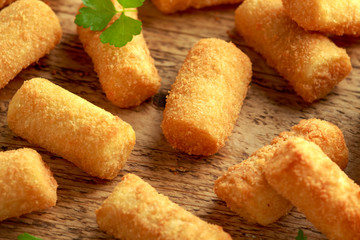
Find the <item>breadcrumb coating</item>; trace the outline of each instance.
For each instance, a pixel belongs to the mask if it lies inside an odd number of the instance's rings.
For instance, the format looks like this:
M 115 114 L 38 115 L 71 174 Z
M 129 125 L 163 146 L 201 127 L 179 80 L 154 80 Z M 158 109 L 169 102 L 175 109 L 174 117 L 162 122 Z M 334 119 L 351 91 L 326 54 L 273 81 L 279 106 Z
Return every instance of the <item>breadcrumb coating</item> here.
M 161 80 L 149 51 L 142 33 L 139 35 L 134 36 L 133 40 L 126 45 L 120 48 L 107 44 L 103 44 L 100 40 L 100 36 L 103 31 L 91 31 L 90 28 L 83 28 L 78 26 L 77 31 L 84 48 L 91 58 L 103 89 L 108 99 L 114 104 L 122 108 L 127 108 L 139 105 L 144 101 L 155 94 L 159 89 Z M 137 12 L 127 12 L 126 15 L 131 17 L 137 19 Z M 119 18 L 120 14 L 117 14 L 112 20 L 109 25 Z M 113 1 L 117 9 L 122 8 L 117 1 Z
M 288 213 L 292 207 L 291 203 L 280 195 L 267 183 L 264 173 L 266 161 L 271 158 L 276 150 L 289 139 L 296 137 L 301 137 L 309 141 L 316 143 L 330 158 L 333 161 L 343 169 L 347 166 L 348 160 L 348 150 L 341 130 L 333 124 L 319 119 L 310 119 L 300 121 L 300 123 L 292 127 L 290 132 L 283 132 L 273 139 L 270 145 L 266 145 L 255 152 L 247 159 L 236 165 L 229 168 L 227 173 L 220 177 L 215 181 L 214 190 L 218 197 L 225 201 L 230 209 L 238 214 L 250 222 L 258 223 L 262 225 L 269 225 Z
M 57 195 L 56 196 L 57 183 L 47 165 L 42 160 L 41 156 L 34 150 L 27 148 L 0 152 L 0 222 L 8 218 L 21 216 L 21 215 L 35 211 L 46 209 L 56 205 Z
M 11 4 L 11 3 L 17 1 L 15 0 L 0 0 L 0 9 L 3 8 L 3 7 L 8 5 Z
M 41 1 L 37 0 L 19 0 L 0 11 L 0 88 L 2 88 L 11 80 L 25 68 L 50 52 L 60 41 L 62 32 L 58 18 L 48 5 Z
M 113 179 L 124 165 L 133 148 L 135 141 L 135 133 L 130 125 L 108 112 L 75 95 L 45 79 L 35 78 L 24 83 L 14 96 L 9 105 L 7 119 L 9 128 L 16 134 L 32 143 L 40 146 L 70 161 L 90 175 L 105 179 Z
M 128 174 L 123 177 L 121 181 L 110 195 L 96 212 L 97 223 L 102 230 L 113 236 L 120 239 L 143 240 L 180 240 L 222 240 L 231 239 L 230 235 L 223 231 L 220 226 L 210 224 L 200 219 L 171 201 L 165 196 L 157 192 L 154 188 L 137 176 L 132 174 Z
M 305 101 L 310 103 L 325 96 L 341 81 L 349 74 L 352 68 L 349 57 L 344 49 L 338 47 L 326 37 L 320 34 L 307 32 L 300 27 L 287 15 L 283 6 L 281 0 L 247 0 L 237 8 L 235 15 L 236 30 L 244 37 L 245 41 L 264 57 L 269 65 L 275 68 L 293 87 L 297 94 L 301 96 Z
M 300 26 L 307 30 L 314 31 L 318 31 L 329 34 L 360 36 L 360 2 L 357 0 L 339 0 L 335 1 L 313 0 L 282 0 L 285 9 L 288 15 Z
M 174 13 L 179 11 L 183 11 L 189 8 L 194 8 L 198 9 L 206 7 L 224 4 L 234 4 L 243 2 L 243 0 L 152 0 L 153 4 L 162 12 L 168 14 Z
M 247 56 L 233 44 L 219 39 L 203 39 L 198 42 L 190 51 L 183 65 L 180 70 L 167 98 L 165 109 L 163 115 L 162 127 L 164 135 L 168 141 L 173 147 L 189 154 L 200 155 L 211 155 L 217 152 L 225 143 L 233 128 L 238 116 L 248 89 L 252 74 L 251 62 Z
M 268 182 L 276 191 L 290 201 L 322 232 L 330 239 L 347 240 L 351 240 L 360 239 L 360 187 L 343 172 L 321 149 L 318 145 L 300 138 L 292 138 L 275 151 L 274 156 L 265 163 L 265 175 Z

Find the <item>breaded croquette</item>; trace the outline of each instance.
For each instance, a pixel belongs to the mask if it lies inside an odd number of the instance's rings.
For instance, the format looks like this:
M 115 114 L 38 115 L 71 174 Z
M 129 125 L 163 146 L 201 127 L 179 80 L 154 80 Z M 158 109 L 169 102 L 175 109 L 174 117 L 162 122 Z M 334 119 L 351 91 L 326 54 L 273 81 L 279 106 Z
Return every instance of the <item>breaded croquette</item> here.
M 282 0 L 285 9 L 289 16 L 300 26 L 307 30 L 314 31 L 319 31 L 328 34 L 360 36 L 360 0 L 338 0 L 334 1 L 312 0 Z
M 32 143 L 42 147 L 70 161 L 90 175 L 105 179 L 113 179 L 124 165 L 133 148 L 135 141 L 135 134 L 131 126 L 119 118 L 72 93 L 56 85 L 45 79 L 35 78 L 24 83 L 14 96 L 9 105 L 7 119 L 9 128 L 16 134 Z
M 185 0 L 187 1 L 181 0 L 152 0 L 153 4 L 162 12 L 167 14 L 174 13 L 176 12 L 185 10 L 192 7 L 198 9 L 206 7 L 224 4 L 233 4 L 240 3 L 244 0 Z
M 267 161 L 264 168 L 267 181 L 276 191 L 294 204 L 299 210 L 305 214 L 309 221 L 330 239 L 343 240 L 351 240 L 360 239 L 360 187 L 343 172 L 321 149 L 318 145 L 300 138 L 292 138 L 276 150 L 272 158 Z
M 16 217 L 34 211 L 46 209 L 56 205 L 57 196 L 56 191 L 57 187 L 57 183 L 47 165 L 42 160 L 41 156 L 34 150 L 27 148 L 0 152 L 0 222 L 7 218 Z
M 79 38 L 82 43 L 85 50 L 93 60 L 95 70 L 98 74 L 99 80 L 107 98 L 114 104 L 122 108 L 133 107 L 139 105 L 144 101 L 155 94 L 159 89 L 161 80 L 147 46 L 144 38 L 142 34 L 134 36 L 133 40 L 126 45 L 120 48 L 107 44 L 103 44 L 100 40 L 100 36 L 103 31 L 91 31 L 90 28 L 83 28 L 78 26 L 77 30 Z M 137 19 L 137 12 L 126 12 L 127 16 Z M 117 14 L 112 20 L 109 25 L 119 18 L 120 14 Z M 112 1 L 118 9 L 121 7 L 117 1 Z
M 215 182 L 214 190 L 218 197 L 225 201 L 230 209 L 249 221 L 265 225 L 271 224 L 290 211 L 292 206 L 289 202 L 270 187 L 265 178 L 264 173 L 264 168 L 266 161 L 272 157 L 276 149 L 288 139 L 295 137 L 301 137 L 307 140 L 315 143 L 337 164 L 343 169 L 347 166 L 348 160 L 348 150 L 345 143 L 344 137 L 340 129 L 335 125 L 325 121 L 316 119 L 310 119 L 308 120 L 302 120 L 299 124 L 292 127 L 290 132 L 283 132 L 273 139 L 271 144 L 261 148 L 254 153 L 249 158 L 238 164 L 229 168 L 228 172 L 218 178 Z
M 275 68 L 293 87 L 296 93 L 302 97 L 305 101 L 310 103 L 325 96 L 341 81 L 348 75 L 351 70 L 351 66 L 350 59 L 345 50 L 338 47 L 326 37 L 320 34 L 307 32 L 300 27 L 287 15 L 283 6 L 281 0 L 245 0 L 236 11 L 235 18 L 236 28 L 240 35 L 244 37 L 245 41 L 264 57 L 269 65 Z
M 115 237 L 120 239 L 143 240 L 203 240 L 222 240 L 231 239 L 230 235 L 223 231 L 220 226 L 210 224 L 200 219 L 171 201 L 165 196 L 157 192 L 154 188 L 137 176 L 132 174 L 128 174 L 123 177 L 121 181 L 110 195 L 96 212 L 97 223 L 102 230 Z
M 60 41 L 62 32 L 58 18 L 48 5 L 39 0 L 19 0 L 4 9 L 0 11 L 0 88 L 2 88 L 19 73 L 25 68 L 50 52 Z
M 17 1 L 15 0 L 0 0 L 0 9 L 3 8 L 3 7 L 8 5 L 11 4 L 11 3 Z
M 248 57 L 233 44 L 217 39 L 203 39 L 198 42 L 190 51 L 183 65 L 180 70 L 168 96 L 163 116 L 162 126 L 163 132 L 167 140 L 173 147 L 189 154 L 200 155 L 210 155 L 216 153 L 225 143 L 233 128 L 238 116 L 248 89 L 248 86 L 251 80 L 252 70 L 251 63 Z

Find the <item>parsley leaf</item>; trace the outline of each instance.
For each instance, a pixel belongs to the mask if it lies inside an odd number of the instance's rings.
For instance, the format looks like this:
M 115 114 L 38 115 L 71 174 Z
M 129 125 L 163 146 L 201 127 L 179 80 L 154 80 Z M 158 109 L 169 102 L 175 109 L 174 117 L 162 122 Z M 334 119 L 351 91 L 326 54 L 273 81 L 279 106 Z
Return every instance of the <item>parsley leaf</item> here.
M 42 240 L 42 239 L 35 237 L 27 233 L 24 233 L 20 235 L 16 238 L 19 240 Z
M 144 0 L 116 0 L 125 8 L 135 8 L 139 7 L 143 5 Z
M 93 31 L 99 31 L 104 29 L 108 25 L 111 20 L 117 13 L 121 13 L 120 17 L 101 34 L 100 39 L 103 44 L 108 43 L 116 47 L 120 47 L 124 46 L 133 39 L 133 36 L 140 34 L 142 29 L 142 25 L 141 21 L 129 17 L 125 15 L 125 12 L 136 11 L 136 10 L 128 8 L 134 8 L 139 7 L 143 4 L 144 0 L 117 0 L 121 5 L 124 9 L 117 11 L 111 0 L 82 0 L 85 6 L 79 10 L 80 13 L 76 16 L 75 23 L 79 26 L 81 26 L 85 28 L 89 28 Z
M 138 35 L 141 31 L 141 27 L 142 23 L 139 21 L 126 16 L 123 12 L 119 19 L 115 21 L 112 25 L 101 34 L 100 38 L 102 42 L 105 42 L 115 46 L 116 47 L 120 47 L 124 46 L 133 39 L 133 35 Z
M 83 2 L 86 7 L 84 7 L 79 10 L 80 14 L 77 15 L 75 21 L 76 24 L 85 28 L 90 28 L 92 31 L 96 31 L 104 29 L 117 12 L 114 6 L 110 0 L 102 0 L 98 1 L 90 0 L 83 0 Z
M 307 237 L 305 236 L 303 231 L 301 230 L 303 229 L 299 229 L 298 233 L 298 237 L 297 235 L 296 240 L 307 240 Z

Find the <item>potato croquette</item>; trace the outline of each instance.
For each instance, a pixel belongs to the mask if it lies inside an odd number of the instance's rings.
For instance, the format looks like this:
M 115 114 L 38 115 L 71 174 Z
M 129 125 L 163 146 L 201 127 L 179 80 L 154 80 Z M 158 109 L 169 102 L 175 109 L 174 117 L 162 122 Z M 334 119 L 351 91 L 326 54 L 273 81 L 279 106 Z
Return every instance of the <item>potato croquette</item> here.
M 117 238 L 121 239 L 144 240 L 176 240 L 180 239 L 185 240 L 213 240 L 220 239 L 222 240 L 231 239 L 230 235 L 223 231 L 220 226 L 210 224 L 200 219 L 171 201 L 165 196 L 159 193 L 151 186 L 136 175 L 128 174 L 123 177 L 121 181 L 110 195 L 96 212 L 96 218 L 100 229 Z
M 189 154 L 200 155 L 211 155 L 217 152 L 225 143 L 233 128 L 238 116 L 248 89 L 248 86 L 251 80 L 252 70 L 251 63 L 248 57 L 233 44 L 217 39 L 203 39 L 198 42 L 190 51 L 183 65 L 180 70 L 168 96 L 163 116 L 162 126 L 163 132 L 167 140 L 173 147 Z
M 11 4 L 11 3 L 17 1 L 15 0 L 0 0 L 0 9 L 3 8 L 3 7 L 8 5 Z
M 240 35 L 244 37 L 245 41 L 264 57 L 269 65 L 275 68 L 293 87 L 296 93 L 302 97 L 305 101 L 310 103 L 325 96 L 341 81 L 348 75 L 351 70 L 351 66 L 350 59 L 345 50 L 338 47 L 326 37 L 320 34 L 307 32 L 297 25 L 286 13 L 282 4 L 281 0 L 247 0 L 236 9 L 235 20 L 236 28 Z
M 92 31 L 88 28 L 77 27 L 79 38 L 82 43 L 85 50 L 89 55 L 93 61 L 95 70 L 98 74 L 99 80 L 107 98 L 114 104 L 122 108 L 127 108 L 139 105 L 144 101 L 155 94 L 159 89 L 161 80 L 147 46 L 144 38 L 142 34 L 134 36 L 133 40 L 126 45 L 120 48 L 107 44 L 103 44 L 100 40 L 100 36 L 103 31 Z M 131 17 L 137 19 L 137 12 L 128 12 L 125 14 Z M 113 1 L 117 9 L 121 7 L 117 1 Z M 110 23 L 111 24 L 121 15 L 117 14 Z
M 359 0 L 341 0 L 333 1 L 311 0 L 282 0 L 284 7 L 289 16 L 300 26 L 307 30 L 314 31 L 319 31 L 324 33 L 340 35 L 347 35 L 360 36 L 360 4 Z
M 174 13 L 178 11 L 182 11 L 192 7 L 198 9 L 206 7 L 224 4 L 233 4 L 240 3 L 244 0 L 185 0 L 187 1 L 181 0 L 152 0 L 153 4 L 162 12 L 167 14 Z
M 0 88 L 2 88 L 20 72 L 31 64 L 38 61 L 42 57 L 49 53 L 60 41 L 62 32 L 58 18 L 48 5 L 41 1 L 37 0 L 19 0 L 0 11 Z
M 70 161 L 90 175 L 105 179 L 113 179 L 124 165 L 133 148 L 135 141 L 135 134 L 131 126 L 119 118 L 58 86 L 45 79 L 35 78 L 24 83 L 14 96 L 9 105 L 7 119 L 9 128 L 16 134 L 32 143 L 42 147 Z
M 56 196 L 57 183 L 47 165 L 42 160 L 41 156 L 34 150 L 26 148 L 1 152 L 0 153 L 0 222 L 8 218 L 21 216 L 21 215 L 35 211 L 46 209 L 56 205 L 57 195 Z
M 268 182 L 275 190 L 290 201 L 322 232 L 330 239 L 347 240 L 351 240 L 360 239 L 360 187 L 351 180 L 321 149 L 318 145 L 300 138 L 292 138 L 275 151 L 273 157 L 268 160 L 265 165 L 265 175 Z
M 276 149 L 288 139 L 295 137 L 301 137 L 309 141 L 316 143 L 331 159 L 343 169 L 347 166 L 348 160 L 348 152 L 342 132 L 337 126 L 326 121 L 315 119 L 301 120 L 298 125 L 293 126 L 290 132 L 283 132 L 273 139 L 271 144 L 261 148 L 254 153 L 249 158 L 238 164 L 229 168 L 228 172 L 218 178 L 215 182 L 214 190 L 218 197 L 225 201 L 230 209 L 249 221 L 265 225 L 271 224 L 290 211 L 292 207 L 291 203 L 284 198 L 271 188 L 267 182 L 264 175 L 265 162 L 272 157 Z

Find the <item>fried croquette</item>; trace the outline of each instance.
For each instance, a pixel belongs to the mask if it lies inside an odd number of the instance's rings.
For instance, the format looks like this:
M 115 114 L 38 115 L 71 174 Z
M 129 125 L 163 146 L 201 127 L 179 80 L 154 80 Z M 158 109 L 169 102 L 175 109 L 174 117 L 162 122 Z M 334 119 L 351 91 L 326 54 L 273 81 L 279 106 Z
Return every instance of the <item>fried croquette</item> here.
M 13 217 L 18 217 L 24 214 L 49 208 L 56 205 L 57 196 L 56 191 L 57 187 L 57 183 L 47 165 L 43 161 L 40 155 L 34 150 L 27 148 L 0 152 L 0 221 Z
M 302 97 L 305 101 L 310 103 L 325 96 L 341 81 L 348 75 L 352 68 L 349 57 L 344 49 L 338 47 L 326 37 L 320 34 L 307 32 L 300 27 L 287 15 L 283 6 L 281 0 L 246 0 L 237 9 L 235 15 L 236 28 L 239 34 L 243 36 L 246 42 L 264 57 L 269 65 L 275 68 L 293 87 L 296 93 Z
M 180 240 L 213 240 L 220 239 L 222 240 L 231 239 L 230 235 L 223 231 L 220 226 L 210 224 L 200 219 L 171 201 L 165 196 L 157 192 L 154 188 L 137 176 L 132 174 L 126 174 L 110 195 L 96 212 L 97 223 L 101 229 L 111 235 L 121 239 L 144 240 Z
M 72 93 L 56 85 L 45 79 L 35 78 L 24 83 L 14 96 L 9 105 L 7 119 L 9 128 L 16 134 L 32 143 L 42 147 L 70 161 L 90 175 L 105 179 L 113 179 L 124 165 L 133 148 L 135 141 L 135 134 L 131 126 L 119 118 Z
M 113 104 L 123 108 L 133 107 L 139 105 L 144 101 L 154 95 L 159 89 L 161 80 L 147 46 L 144 38 L 142 34 L 134 36 L 133 40 L 126 45 L 120 48 L 102 43 L 99 38 L 103 31 L 91 31 L 90 28 L 83 28 L 78 26 L 77 31 L 84 48 L 93 61 L 95 70 L 98 75 L 101 85 L 107 97 Z M 137 19 L 137 12 L 126 12 L 127 16 Z M 119 18 L 120 14 L 117 14 L 112 20 L 109 25 Z M 113 1 L 118 10 L 120 6 L 117 1 Z
M 351 240 L 360 239 L 360 187 L 343 172 L 321 149 L 318 145 L 300 138 L 292 138 L 276 150 L 272 158 L 267 160 L 265 166 L 265 175 L 268 182 L 276 191 L 290 201 L 322 232 L 330 239 L 345 240 Z
M 163 117 L 162 126 L 163 132 L 167 140 L 173 147 L 189 154 L 200 155 L 210 155 L 216 153 L 225 143 L 233 128 L 238 116 L 248 89 L 252 74 L 251 62 L 247 56 L 233 44 L 217 39 L 203 39 L 198 42 L 190 51 L 183 65 L 180 70 L 167 98 Z
M 289 16 L 300 26 L 309 31 L 317 31 L 329 34 L 342 35 L 347 35 L 360 36 L 360 0 L 338 0 L 334 1 L 312 0 L 282 0 L 285 9 Z
M 289 212 L 292 208 L 292 204 L 271 188 L 265 179 L 264 172 L 266 161 L 272 157 L 276 149 L 288 139 L 295 137 L 301 137 L 307 140 L 315 143 L 337 164 L 343 169 L 347 166 L 348 160 L 348 152 L 342 132 L 337 126 L 326 121 L 315 119 L 308 120 L 302 120 L 299 124 L 292 127 L 290 132 L 283 132 L 273 139 L 271 144 L 261 148 L 254 153 L 249 158 L 238 164 L 229 168 L 229 171 L 215 181 L 214 190 L 218 197 L 225 201 L 230 209 L 238 214 L 250 222 L 266 225 L 271 224 Z
M 162 12 L 168 14 L 174 13 L 179 11 L 183 11 L 189 8 L 194 8 L 198 9 L 206 7 L 224 4 L 233 4 L 240 3 L 244 0 L 185 0 L 187 1 L 181 0 L 152 0 L 153 4 Z
M 0 11 L 0 88 L 2 88 L 11 80 L 25 68 L 50 52 L 60 41 L 62 32 L 58 18 L 48 5 L 39 0 L 19 0 Z

